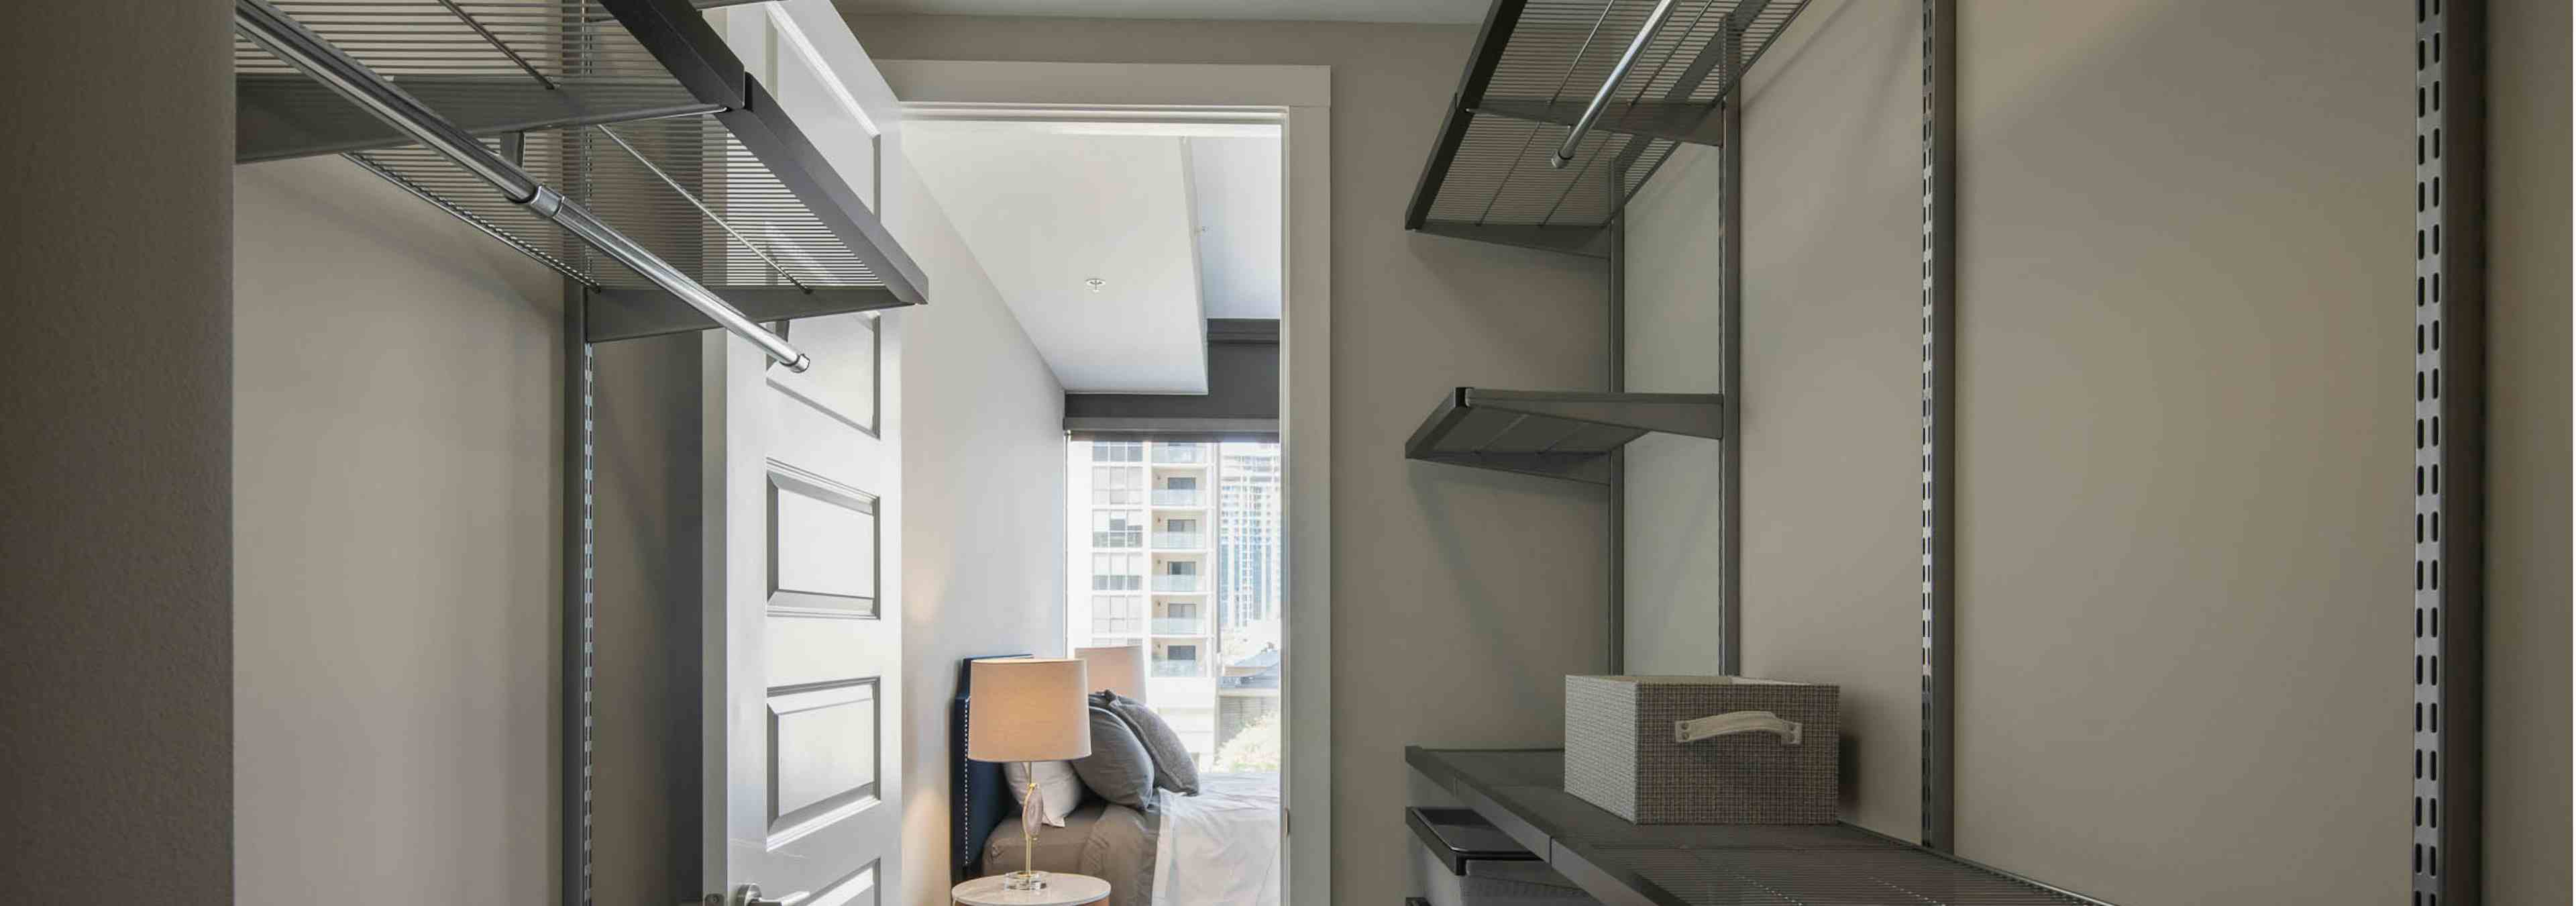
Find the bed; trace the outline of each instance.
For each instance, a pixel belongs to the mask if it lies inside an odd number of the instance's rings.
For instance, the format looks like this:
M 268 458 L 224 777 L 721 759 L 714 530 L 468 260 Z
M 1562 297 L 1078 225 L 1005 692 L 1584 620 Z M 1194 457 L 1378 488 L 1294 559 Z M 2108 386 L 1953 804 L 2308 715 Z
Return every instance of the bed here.
M 1202 774 L 1201 793 L 1192 797 L 1161 791 L 1153 814 L 1091 797 L 1067 818 L 1067 827 L 1040 827 L 1033 852 L 1037 870 L 1092 875 L 1111 883 L 1109 906 L 1277 906 L 1281 849 L 1277 774 L 1267 773 Z M 1019 869 L 1023 859 L 1019 809 L 999 765 L 965 758 L 967 716 L 972 705 L 968 663 L 962 663 L 951 716 L 952 754 L 957 781 L 952 800 L 952 869 L 957 881 Z

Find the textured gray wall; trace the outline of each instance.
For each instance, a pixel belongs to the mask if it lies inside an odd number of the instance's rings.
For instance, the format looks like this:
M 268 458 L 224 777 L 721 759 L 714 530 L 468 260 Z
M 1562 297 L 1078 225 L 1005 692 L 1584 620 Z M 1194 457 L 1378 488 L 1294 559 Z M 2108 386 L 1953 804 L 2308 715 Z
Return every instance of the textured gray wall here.
M 1962 853 L 2122 902 L 2384 901 L 2405 888 L 2410 612 L 2412 67 L 2411 4 L 2140 2 L 1962 7 L 1959 54 L 1958 844 Z
M 354 890 L 383 905 L 515 901 L 555 887 L 561 384 L 560 277 L 345 160 L 325 156 L 235 169 L 235 695 L 238 894 L 246 904 L 342 900 Z
M 1914 444 L 1919 392 L 1919 16 L 1916 5 L 1860 2 L 1811 6 L 1802 25 L 1773 48 L 1768 72 L 1748 80 L 1745 114 L 1745 363 L 1742 407 L 1745 673 L 1842 684 L 1850 818 L 1880 831 L 1910 837 L 1919 823 L 1919 635 L 1916 615 L 1919 463 Z
M 2380 900 L 2405 885 L 2406 673 L 2407 508 L 2409 367 L 2411 30 L 2406 7 L 2315 3 L 1966 5 L 1960 22 L 1960 845 L 1964 854 L 2125 903 Z M 1816 3 L 1755 73 L 1746 146 L 1745 638 L 1749 671 L 1847 676 L 1847 708 L 1908 696 L 1915 617 L 1910 568 L 1914 174 L 1914 4 Z M 2495 376 L 2489 873 L 2497 903 L 2566 899 L 2567 623 L 2567 12 L 2562 4 L 2511 1 L 2497 5 Z M 1696 389 L 1716 376 L 1693 342 L 1713 341 L 1713 157 L 1677 157 L 1640 201 L 1630 242 L 1630 380 L 1637 389 Z M 1630 496 L 1630 650 L 1640 669 L 1703 669 L 1672 633 L 1716 631 L 1705 595 L 1717 540 L 1690 502 L 1714 503 L 1705 449 L 1664 441 L 1632 454 L 1631 476 L 1666 474 Z M 1916 780 L 1911 739 L 1907 713 L 1855 714 L 1859 795 L 1846 814 L 1879 829 L 1910 833 Z
M 1885 833 L 1912 837 L 1918 825 L 1918 645 L 1912 606 L 1916 464 L 1911 438 L 1919 372 L 1915 329 L 1919 88 L 1918 14 L 1911 4 L 1819 2 L 1774 47 L 1748 84 L 1745 112 L 1743 474 L 1743 673 L 1756 676 L 1838 684 L 1844 692 L 1844 817 Z M 1717 595 L 1722 576 L 1716 441 L 1654 436 L 1632 447 L 1627 495 L 1629 669 L 1633 672 L 1716 673 Z M 1718 387 L 1719 157 L 1712 149 L 1689 149 L 1673 158 L 1631 210 L 1628 288 L 1629 389 L 1706 393 Z
M 0 67 L 12 89 L 0 105 L 0 192 L 7 211 L 0 257 L 11 327 L 0 335 L 0 418 L 9 460 L 0 470 L 0 811 L 12 816 L 0 854 L 10 898 L 31 902 L 230 902 L 232 896 L 230 458 L 232 102 L 226 6 L 123 1 L 14 7 Z
M 2490 0 L 2489 400 L 2488 603 L 2486 851 L 2488 903 L 2571 903 L 2569 814 L 2570 788 L 2570 437 L 2570 6 L 2563 0 Z
M 601 344 L 595 347 L 595 643 L 593 899 L 598 903 L 676 903 L 703 893 L 697 799 L 701 759 L 700 593 L 702 560 L 700 334 L 690 333 Z
M 1581 390 L 1601 387 L 1607 366 L 1602 269 L 1598 262 L 1403 233 L 1400 217 L 1473 39 L 1473 28 L 1341 24 L 855 17 L 852 28 L 878 59 L 1027 60 L 1331 65 L 1332 70 L 1332 379 L 1334 900 L 1347 903 L 1391 902 L 1402 895 L 1410 843 L 1397 808 L 1408 794 L 1403 745 L 1540 745 L 1561 740 L 1562 675 L 1602 670 L 1606 640 L 1603 494 L 1586 486 L 1406 461 L 1401 444 L 1448 386 Z M 945 796 L 920 796 L 910 808 L 945 807 Z

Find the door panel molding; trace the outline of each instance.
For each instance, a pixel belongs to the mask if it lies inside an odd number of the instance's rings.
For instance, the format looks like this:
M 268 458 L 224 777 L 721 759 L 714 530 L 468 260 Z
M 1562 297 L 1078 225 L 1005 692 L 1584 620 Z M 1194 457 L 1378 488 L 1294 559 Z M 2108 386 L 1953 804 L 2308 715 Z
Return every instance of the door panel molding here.
M 882 731 L 883 704 L 879 677 L 772 688 L 768 694 L 768 845 L 772 850 L 880 804 L 885 744 Z M 853 758 L 852 741 L 865 746 L 864 757 Z M 848 737 L 854 730 L 860 734 L 855 741 Z M 836 769 L 849 775 L 833 776 Z
M 767 514 L 766 544 L 768 613 L 833 618 L 877 619 L 881 614 L 882 534 L 876 496 L 790 464 L 771 460 L 767 462 L 766 510 Z M 807 533 L 829 533 L 863 531 L 867 538 L 864 576 L 848 576 L 849 567 L 800 543 Z

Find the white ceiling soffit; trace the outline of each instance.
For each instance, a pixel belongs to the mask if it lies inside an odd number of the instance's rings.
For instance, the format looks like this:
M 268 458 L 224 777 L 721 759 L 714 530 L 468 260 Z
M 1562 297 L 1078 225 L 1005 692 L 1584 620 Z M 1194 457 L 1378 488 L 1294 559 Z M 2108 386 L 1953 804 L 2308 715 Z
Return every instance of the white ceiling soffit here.
M 996 124 L 913 120 L 903 132 L 904 152 L 1068 392 L 1206 393 L 1207 371 L 1185 147 L 1179 136 L 1071 134 L 1040 128 L 995 130 Z
M 1282 160 L 1280 143 L 1275 136 L 1263 138 L 1186 138 L 1197 226 L 1201 295 L 1209 318 L 1275 319 L 1280 318 L 1282 278 Z
M 902 14 L 1024 16 L 1184 20 L 1331 21 L 1403 23 L 1476 24 L 1483 21 L 1490 0 L 839 0 L 839 6 L 851 15 Z

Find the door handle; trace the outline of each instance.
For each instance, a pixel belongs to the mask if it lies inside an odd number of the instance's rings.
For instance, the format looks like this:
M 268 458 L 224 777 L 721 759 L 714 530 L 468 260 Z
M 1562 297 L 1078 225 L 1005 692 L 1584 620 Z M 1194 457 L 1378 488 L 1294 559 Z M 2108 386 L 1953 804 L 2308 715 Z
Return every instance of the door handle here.
M 730 895 L 719 893 L 707 894 L 695 903 L 682 904 L 684 906 L 797 906 L 811 897 L 810 892 L 800 891 L 775 899 L 764 898 L 758 884 L 746 884 L 738 885 Z

